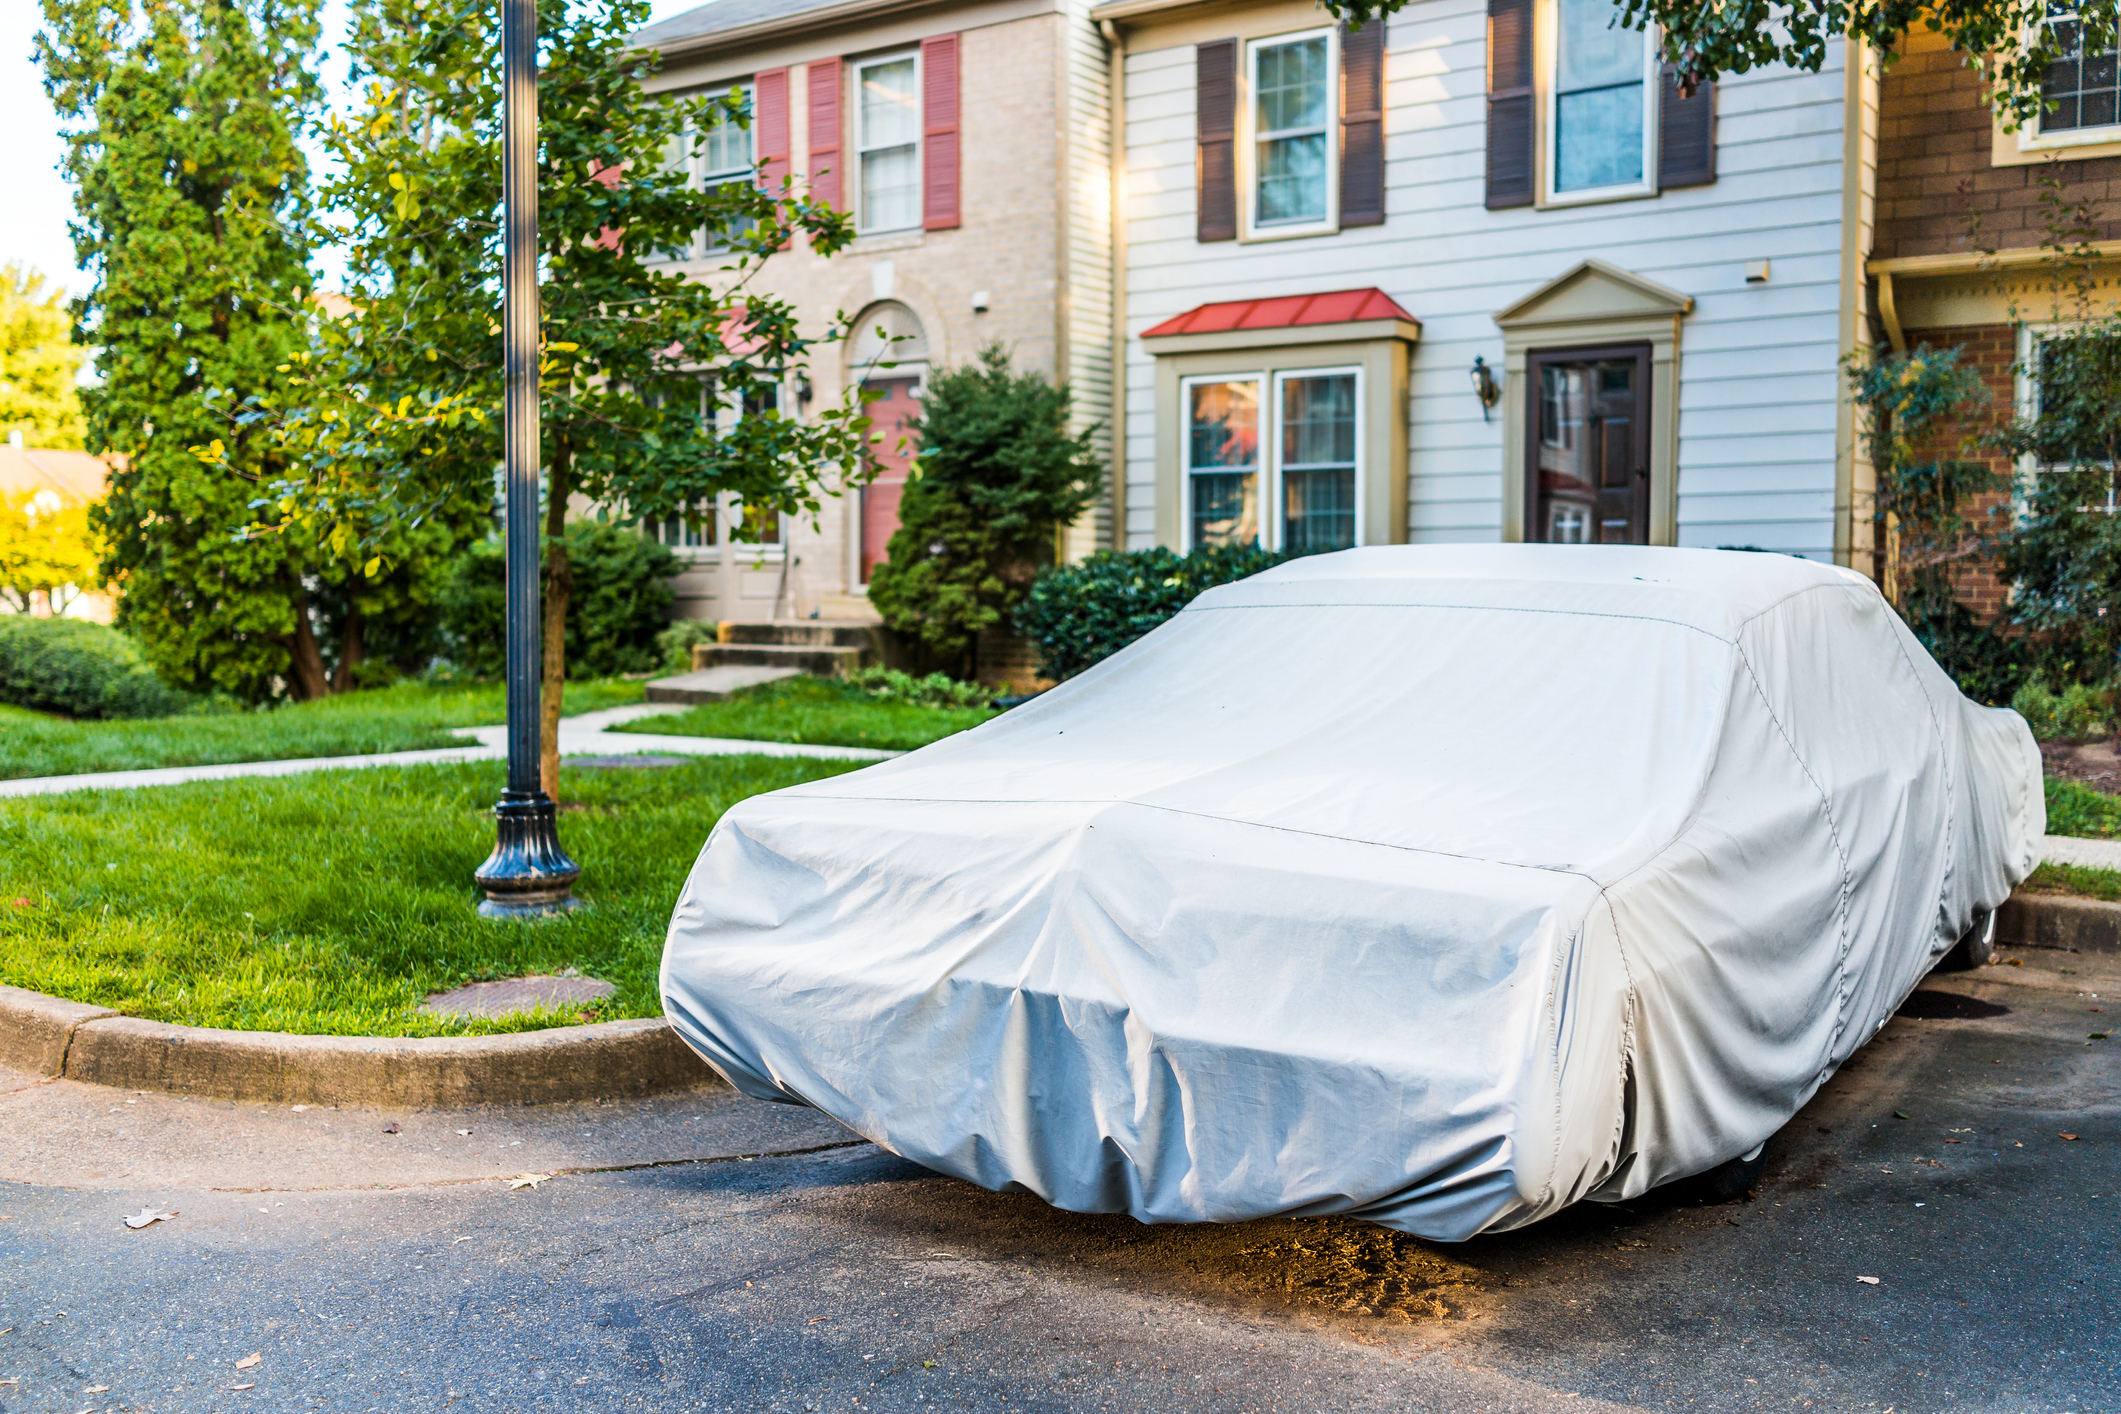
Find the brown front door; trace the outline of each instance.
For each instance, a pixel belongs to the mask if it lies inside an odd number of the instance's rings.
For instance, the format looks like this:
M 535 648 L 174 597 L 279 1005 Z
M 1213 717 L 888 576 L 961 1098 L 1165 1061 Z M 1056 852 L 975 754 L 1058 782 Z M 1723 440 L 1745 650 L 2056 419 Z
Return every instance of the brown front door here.
M 871 379 L 867 385 L 880 391 L 883 397 L 868 406 L 875 441 L 871 455 L 878 469 L 876 477 L 861 491 L 861 539 L 860 558 L 861 582 L 868 583 L 876 566 L 886 559 L 889 539 L 899 526 L 899 506 L 912 458 L 912 449 L 904 431 L 905 422 L 919 411 L 919 378 Z
M 1626 347 L 1532 353 L 1528 361 L 1530 392 L 1525 540 L 1579 544 L 1649 544 L 1649 347 Z

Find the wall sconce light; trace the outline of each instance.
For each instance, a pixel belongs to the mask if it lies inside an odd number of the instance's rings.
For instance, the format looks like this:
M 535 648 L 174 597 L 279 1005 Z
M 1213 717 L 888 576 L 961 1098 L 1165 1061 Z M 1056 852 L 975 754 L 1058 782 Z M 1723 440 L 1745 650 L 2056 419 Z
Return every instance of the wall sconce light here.
M 1486 365 L 1484 357 L 1476 356 L 1471 367 L 1470 375 L 1476 395 L 1482 408 L 1483 423 L 1490 421 L 1490 411 L 1500 399 L 1501 391 L 1490 368 Z
M 799 374 L 796 383 L 796 396 L 799 408 L 808 407 L 814 396 L 814 391 L 810 378 L 805 374 Z

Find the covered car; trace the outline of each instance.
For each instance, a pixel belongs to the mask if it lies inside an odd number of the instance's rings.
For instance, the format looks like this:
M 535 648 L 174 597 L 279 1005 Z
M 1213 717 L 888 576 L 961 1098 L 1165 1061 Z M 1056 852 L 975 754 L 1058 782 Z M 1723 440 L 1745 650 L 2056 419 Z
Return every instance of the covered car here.
M 1367 548 L 1301 559 L 1203 594 L 1170 621 L 1086 673 L 976 729 L 870 768 L 743 801 L 715 826 L 673 913 L 661 976 L 666 1013 L 686 1042 L 746 1094 L 815 1106 L 897 1155 L 990 1188 L 1026 1190 L 1061 1208 L 1170 1223 L 1349 1213 L 1443 1241 L 1526 1224 L 1580 1199 L 1619 1200 L 1754 1153 L 1886 1021 L 1917 982 L 2033 868 L 2045 823 L 2040 757 L 2022 718 L 1968 701 L 1862 576 L 1785 555 L 1672 549 L 1517 545 Z

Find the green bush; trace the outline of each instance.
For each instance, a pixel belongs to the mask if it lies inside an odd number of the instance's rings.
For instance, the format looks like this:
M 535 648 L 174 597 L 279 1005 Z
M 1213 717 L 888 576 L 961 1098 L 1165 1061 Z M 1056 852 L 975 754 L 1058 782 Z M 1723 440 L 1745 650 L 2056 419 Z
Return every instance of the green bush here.
M 665 672 L 675 674 L 692 671 L 694 645 L 704 643 L 711 644 L 717 641 L 718 625 L 714 620 L 676 620 L 655 636 L 655 648 Z
M 2058 694 L 2035 678 L 2018 689 L 2009 704 L 2026 719 L 2038 741 L 2095 739 L 2111 734 L 2115 689 L 2112 683 L 2092 685 L 2070 682 Z
M 960 681 L 940 672 L 918 677 L 894 669 L 876 667 L 859 669 L 845 676 L 843 682 L 878 700 L 907 702 L 912 705 L 939 708 L 987 707 L 996 695 L 993 688 L 976 683 Z
M 674 592 L 669 581 L 680 565 L 672 551 L 633 530 L 595 520 L 571 524 L 565 534 L 573 585 L 564 641 L 569 679 L 613 676 L 655 670 L 664 659 L 657 636 L 668 628 Z M 441 597 L 443 642 L 448 656 L 460 668 L 482 679 L 501 676 L 505 668 L 505 562 L 502 542 L 497 536 L 473 545 L 459 557 Z
M 1053 559 L 1056 528 L 1074 522 L 1095 500 L 1103 479 L 1088 429 L 1070 432 L 1071 393 L 1036 374 L 1012 374 L 1002 345 L 989 344 L 973 363 L 936 375 L 924 388 L 920 416 L 908 426 L 919 445 L 918 459 L 900 502 L 899 524 L 870 583 L 869 600 L 891 628 L 918 642 L 936 661 L 961 662 L 969 674 L 976 635 L 1006 622 L 1040 568 Z
M 123 633 L 101 624 L 75 619 L 0 615 L 0 702 L 80 718 L 140 718 L 172 715 L 185 710 L 190 699 L 156 676 L 133 641 Z
M 1101 552 L 1080 563 L 1048 569 L 1036 579 L 1014 619 L 1019 631 L 1039 643 L 1044 674 L 1059 681 L 1073 677 L 1155 628 L 1208 588 L 1259 573 L 1288 557 L 1251 546 L 1203 546 L 1183 557 L 1164 547 L 1125 553 Z

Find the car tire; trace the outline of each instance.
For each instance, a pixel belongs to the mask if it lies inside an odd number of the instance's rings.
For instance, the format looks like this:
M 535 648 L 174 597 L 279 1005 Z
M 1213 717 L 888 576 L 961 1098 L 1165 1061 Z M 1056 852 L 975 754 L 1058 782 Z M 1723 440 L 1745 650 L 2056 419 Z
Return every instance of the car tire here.
M 1748 1154 L 1728 1161 L 1698 1176 L 1696 1182 L 1703 1200 L 1710 1203 L 1724 1203 L 1742 1199 L 1757 1186 L 1765 1166 L 1765 1146 L 1764 1142 Z
M 1938 970 L 1957 972 L 1971 970 L 1987 964 L 1993 956 L 1998 916 L 1994 910 L 1982 909 L 1977 911 L 1971 925 L 1954 946 L 1938 963 Z

